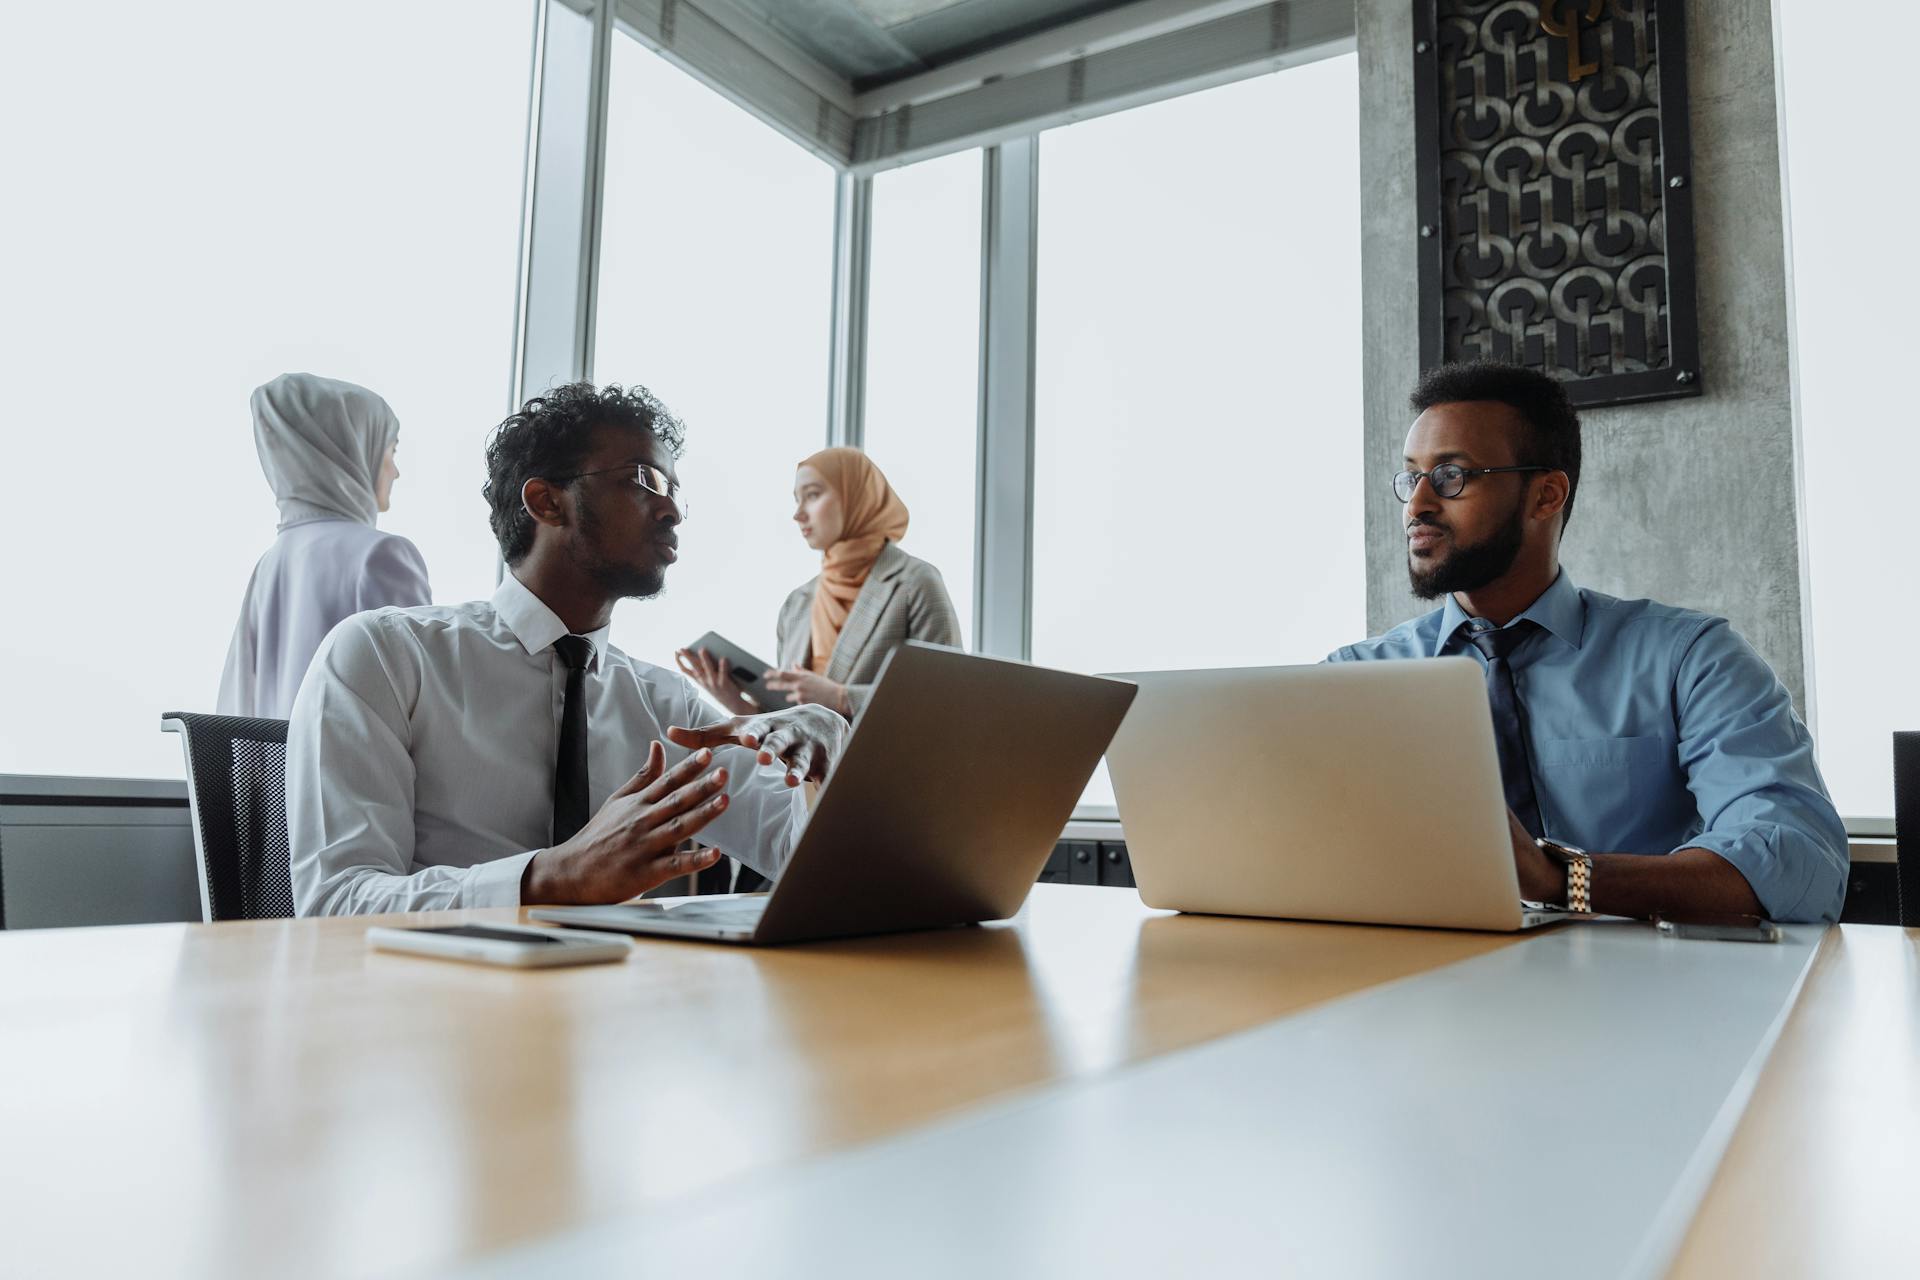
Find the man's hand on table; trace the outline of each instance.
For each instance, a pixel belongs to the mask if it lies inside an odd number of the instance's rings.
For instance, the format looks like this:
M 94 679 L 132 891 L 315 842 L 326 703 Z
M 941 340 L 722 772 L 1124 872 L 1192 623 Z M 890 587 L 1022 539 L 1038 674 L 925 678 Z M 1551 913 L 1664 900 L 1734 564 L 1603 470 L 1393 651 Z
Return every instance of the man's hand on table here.
M 1701 847 L 1687 847 L 1662 855 L 1638 855 L 1627 853 L 1594 853 L 1590 892 L 1595 913 L 1645 919 L 1658 915 L 1682 918 L 1699 915 L 1727 915 L 1765 916 L 1765 909 L 1743 874 L 1722 856 Z M 1510 809 L 1509 828 L 1522 899 L 1559 906 L 1567 903 L 1567 869 L 1539 847 Z
M 1540 848 L 1510 808 L 1508 809 L 1509 829 L 1519 882 L 1520 896 L 1525 901 L 1564 906 L 1567 896 L 1567 870 Z

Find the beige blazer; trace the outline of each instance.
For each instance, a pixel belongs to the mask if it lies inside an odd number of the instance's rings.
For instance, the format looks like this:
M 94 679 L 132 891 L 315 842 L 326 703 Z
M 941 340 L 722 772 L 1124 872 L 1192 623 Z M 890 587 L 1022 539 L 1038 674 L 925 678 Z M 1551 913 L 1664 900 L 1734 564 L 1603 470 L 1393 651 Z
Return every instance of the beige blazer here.
M 963 646 L 957 616 L 938 569 L 888 543 L 877 558 L 837 640 L 825 677 L 847 686 L 855 715 L 863 708 L 886 657 L 909 638 L 956 647 Z M 781 608 L 777 628 L 779 665 L 785 668 L 808 667 L 811 659 L 811 612 L 817 578 L 792 591 Z

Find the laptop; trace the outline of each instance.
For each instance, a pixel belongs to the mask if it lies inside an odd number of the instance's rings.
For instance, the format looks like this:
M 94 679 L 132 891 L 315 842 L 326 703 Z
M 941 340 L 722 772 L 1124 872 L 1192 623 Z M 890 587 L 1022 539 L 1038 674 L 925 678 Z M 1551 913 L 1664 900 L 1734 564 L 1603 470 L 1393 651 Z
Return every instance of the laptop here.
M 535 920 L 615 931 L 753 944 L 771 944 L 959 925 L 1006 918 L 1019 911 L 1136 692 L 1130 684 L 910 642 L 894 650 L 786 865 L 770 893 L 649 900 L 609 906 L 537 908 L 528 914 Z
M 1483 669 L 1468 657 L 1263 668 L 1157 672 L 1115 676 L 1140 690 L 1107 756 L 1128 851 L 1141 897 L 1150 906 L 1198 913 L 1504 931 L 1578 918 L 1567 911 L 1521 903 Z

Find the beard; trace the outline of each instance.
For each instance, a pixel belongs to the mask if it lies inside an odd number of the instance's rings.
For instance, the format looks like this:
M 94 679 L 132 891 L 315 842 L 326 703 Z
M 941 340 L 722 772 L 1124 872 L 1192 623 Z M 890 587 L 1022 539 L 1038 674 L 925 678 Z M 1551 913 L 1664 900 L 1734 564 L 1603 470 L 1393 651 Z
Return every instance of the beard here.
M 620 598 L 647 599 L 661 594 L 665 584 L 665 565 L 657 563 L 647 567 L 636 566 L 613 558 L 604 551 L 601 536 L 602 525 L 589 505 L 580 509 L 578 549 L 583 568 L 593 581 L 608 594 Z
M 1411 589 L 1414 595 L 1423 600 L 1432 600 L 1446 594 L 1478 590 L 1505 575 L 1517 559 L 1524 540 L 1524 502 L 1516 501 L 1510 518 L 1479 543 L 1455 546 L 1451 554 L 1424 565 L 1409 557 L 1408 564 Z

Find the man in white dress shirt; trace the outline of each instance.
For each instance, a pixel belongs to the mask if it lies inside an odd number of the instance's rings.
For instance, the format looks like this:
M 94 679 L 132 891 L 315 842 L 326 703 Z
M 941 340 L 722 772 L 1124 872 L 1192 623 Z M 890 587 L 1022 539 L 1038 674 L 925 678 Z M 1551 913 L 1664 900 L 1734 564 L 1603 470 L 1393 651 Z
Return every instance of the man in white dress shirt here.
M 615 903 L 730 854 L 768 877 L 777 876 L 805 821 L 800 779 L 823 779 L 849 731 L 837 714 L 811 706 L 708 724 L 713 715 L 684 676 L 631 658 L 607 642 L 613 606 L 660 592 L 686 510 L 673 469 L 683 439 L 680 424 L 648 392 L 580 383 L 535 398 L 498 427 L 487 451 L 491 521 L 509 570 L 491 599 L 462 605 L 380 609 L 346 618 L 324 640 L 294 701 L 287 750 L 291 875 L 296 908 L 304 916 L 544 903 Z M 716 763 L 714 752 L 747 747 L 765 768 L 736 752 L 737 770 Z M 675 852 L 695 832 L 707 849 Z

